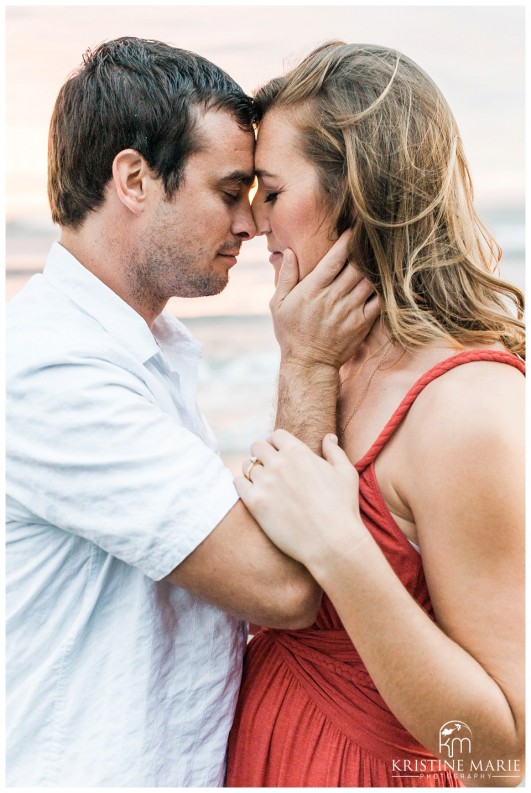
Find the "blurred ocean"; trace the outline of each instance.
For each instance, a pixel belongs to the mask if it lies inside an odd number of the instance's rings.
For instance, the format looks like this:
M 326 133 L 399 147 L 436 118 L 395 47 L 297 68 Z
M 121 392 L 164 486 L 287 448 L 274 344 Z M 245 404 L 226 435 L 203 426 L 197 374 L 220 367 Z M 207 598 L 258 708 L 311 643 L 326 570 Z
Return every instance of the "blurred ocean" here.
M 266 436 L 273 424 L 275 391 L 279 357 L 267 304 L 273 291 L 273 274 L 263 239 L 256 238 L 243 246 L 238 265 L 231 272 L 231 281 L 223 294 L 214 297 L 191 299 L 171 299 L 169 306 L 173 313 L 184 321 L 196 338 L 204 345 L 204 355 L 200 370 L 199 403 L 216 434 L 223 458 L 234 473 L 239 473 L 242 460 L 247 457 L 250 444 L 255 440 Z M 6 236 L 7 250 L 7 270 L 6 295 L 8 299 L 16 293 L 33 273 L 41 271 L 50 245 L 59 235 L 49 223 L 24 223 L 19 221 L 8 223 Z M 503 249 L 501 272 L 503 278 L 524 289 L 525 283 L 524 265 L 525 229 L 523 210 L 504 210 L 482 215 Z
M 223 293 L 214 297 L 190 299 L 171 299 L 169 306 L 174 314 L 184 321 L 196 338 L 203 344 L 204 354 L 200 370 L 199 403 L 216 434 L 222 456 L 234 473 L 239 473 L 242 460 L 247 457 L 250 443 L 265 436 L 273 426 L 275 393 L 279 356 L 267 305 L 273 291 L 273 273 L 263 239 L 256 238 L 243 246 L 238 265 L 232 270 L 230 283 Z M 6 298 L 12 297 L 33 273 L 42 270 L 49 247 L 59 235 L 49 222 L 26 224 L 18 220 L 7 224 L 7 263 Z M 482 214 L 504 251 L 501 270 L 503 278 L 525 289 L 525 228 L 523 211 L 504 210 Z
M 460 126 L 477 196 L 485 203 L 479 210 L 504 249 L 502 277 L 524 287 L 525 103 L 525 7 L 508 6 L 419 4 L 391 6 L 351 3 L 340 5 L 198 5 L 129 3 L 124 11 L 123 5 L 30 5 L 13 0 L 6 8 L 6 123 L 7 297 L 17 292 L 32 273 L 42 269 L 49 245 L 58 235 L 50 222 L 46 202 L 47 141 L 49 120 L 58 89 L 88 47 L 121 35 L 158 39 L 201 53 L 231 73 L 248 92 L 289 68 L 316 46 L 327 40 L 370 42 L 398 48 L 418 62 L 440 86 Z M 248 445 L 271 428 L 278 356 L 268 312 L 273 280 L 264 241 L 258 238 L 245 245 L 224 294 L 209 298 L 171 301 L 171 310 L 186 321 L 204 346 L 199 400 L 217 434 L 223 454 L 231 466 L 247 453 Z

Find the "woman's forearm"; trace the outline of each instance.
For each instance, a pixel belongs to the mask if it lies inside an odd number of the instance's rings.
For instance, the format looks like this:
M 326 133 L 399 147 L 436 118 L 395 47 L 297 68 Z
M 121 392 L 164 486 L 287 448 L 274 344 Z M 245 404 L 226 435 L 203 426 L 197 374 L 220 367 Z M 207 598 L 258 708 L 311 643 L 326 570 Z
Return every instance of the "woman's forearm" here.
M 310 566 L 310 571 L 330 597 L 343 623 L 382 697 L 396 717 L 421 744 L 436 755 L 440 755 L 439 730 L 449 720 L 461 720 L 469 726 L 473 734 L 472 751 L 466 762 L 504 761 L 505 768 L 520 768 L 523 749 L 522 727 L 518 725 L 502 688 L 469 653 L 445 634 L 412 598 L 397 577 L 371 536 L 367 535 L 365 539 L 350 548 L 336 548 Z

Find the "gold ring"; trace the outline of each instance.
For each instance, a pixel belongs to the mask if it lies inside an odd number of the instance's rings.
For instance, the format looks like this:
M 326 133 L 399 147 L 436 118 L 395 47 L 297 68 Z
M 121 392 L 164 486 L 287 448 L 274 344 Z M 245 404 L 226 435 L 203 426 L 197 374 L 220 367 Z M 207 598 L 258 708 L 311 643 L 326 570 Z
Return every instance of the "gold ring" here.
M 245 472 L 245 477 L 250 481 L 252 482 L 250 475 L 253 468 L 256 464 L 263 465 L 263 463 L 255 456 L 251 456 L 249 459 L 249 464 L 246 474 Z

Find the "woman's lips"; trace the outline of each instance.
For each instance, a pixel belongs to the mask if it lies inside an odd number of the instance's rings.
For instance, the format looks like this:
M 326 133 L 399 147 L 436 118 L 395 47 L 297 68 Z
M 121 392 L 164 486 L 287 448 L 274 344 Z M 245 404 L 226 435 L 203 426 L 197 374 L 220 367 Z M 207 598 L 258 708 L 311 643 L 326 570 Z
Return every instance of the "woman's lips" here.
M 269 258 L 269 262 L 273 265 L 276 265 L 282 263 L 283 257 L 283 252 L 278 251 L 274 251 Z

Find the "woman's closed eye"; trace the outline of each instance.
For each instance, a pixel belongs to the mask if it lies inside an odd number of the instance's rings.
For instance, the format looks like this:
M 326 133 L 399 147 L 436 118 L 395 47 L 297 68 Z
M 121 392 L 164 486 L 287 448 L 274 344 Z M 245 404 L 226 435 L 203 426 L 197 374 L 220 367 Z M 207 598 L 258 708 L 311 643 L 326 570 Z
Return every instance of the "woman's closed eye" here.
M 272 192 L 267 192 L 264 198 L 264 203 L 273 202 L 274 202 L 279 194 L 279 191 L 275 192 L 271 191 Z

